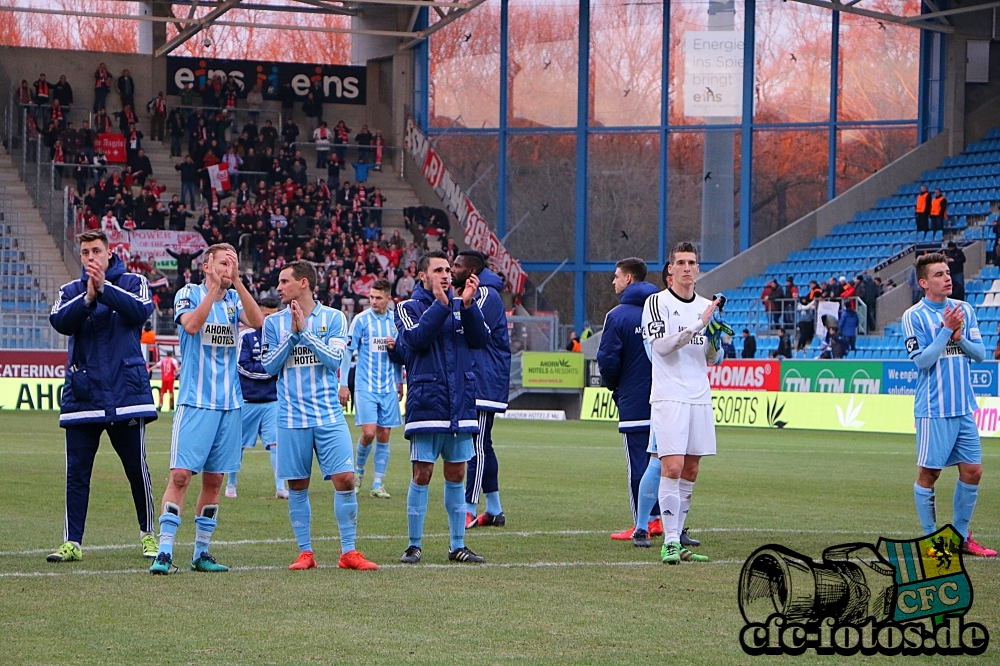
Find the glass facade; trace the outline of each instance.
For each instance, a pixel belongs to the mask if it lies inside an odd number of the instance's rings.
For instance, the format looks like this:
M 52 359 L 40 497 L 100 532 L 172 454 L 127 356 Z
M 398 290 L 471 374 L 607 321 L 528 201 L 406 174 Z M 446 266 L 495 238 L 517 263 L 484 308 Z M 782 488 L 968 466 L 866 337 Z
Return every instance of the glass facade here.
M 920 81 L 921 31 L 783 0 L 698 0 L 623 3 L 603 0 L 489 0 L 431 37 L 428 47 L 416 52 L 424 61 L 429 96 L 419 91 L 414 106 L 443 159 L 534 282 L 559 269 L 542 293 L 548 308 L 558 307 L 563 322 L 595 318 L 616 259 L 638 255 L 650 264 L 651 281 L 657 282 L 669 245 L 686 239 L 701 243 L 703 271 L 781 229 L 915 147 L 917 138 Z M 883 0 L 896 11 L 919 14 L 919 0 Z

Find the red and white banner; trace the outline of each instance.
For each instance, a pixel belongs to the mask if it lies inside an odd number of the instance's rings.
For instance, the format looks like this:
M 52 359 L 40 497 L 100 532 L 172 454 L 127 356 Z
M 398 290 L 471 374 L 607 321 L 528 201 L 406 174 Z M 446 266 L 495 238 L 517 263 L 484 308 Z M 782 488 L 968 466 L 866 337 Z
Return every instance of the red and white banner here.
M 67 355 L 67 351 L 35 351 L 0 350 L 0 378 L 64 378 Z
M 97 143 L 96 147 L 102 149 L 108 163 L 116 163 L 123 164 L 127 162 L 125 136 L 121 134 L 111 133 L 101 133 L 97 135 Z
M 158 230 L 137 230 L 132 232 L 124 231 L 106 231 L 111 251 L 125 261 L 134 257 L 147 262 L 151 256 L 157 266 L 163 268 L 171 268 L 176 266 L 175 259 L 167 253 L 167 248 L 177 253 L 183 252 L 194 253 L 207 248 L 207 244 L 200 234 L 193 232 Z
M 465 230 L 465 241 L 468 246 L 489 256 L 491 267 L 504 275 L 511 291 L 518 294 L 523 293 L 526 275 L 522 268 L 497 237 L 490 231 L 485 219 L 455 181 L 440 157 L 426 139 L 412 118 L 407 118 L 406 146 L 417 163 L 422 165 L 422 172 L 429 185 L 434 188 L 447 209 L 459 219 Z
M 781 375 L 780 368 L 780 360 L 736 360 L 730 359 L 717 366 L 709 367 L 708 374 L 712 390 L 744 390 L 781 391 L 780 382 Z
M 230 181 L 228 173 L 228 166 L 225 162 L 220 164 L 211 166 L 207 169 L 213 190 L 220 192 L 224 192 L 230 190 Z

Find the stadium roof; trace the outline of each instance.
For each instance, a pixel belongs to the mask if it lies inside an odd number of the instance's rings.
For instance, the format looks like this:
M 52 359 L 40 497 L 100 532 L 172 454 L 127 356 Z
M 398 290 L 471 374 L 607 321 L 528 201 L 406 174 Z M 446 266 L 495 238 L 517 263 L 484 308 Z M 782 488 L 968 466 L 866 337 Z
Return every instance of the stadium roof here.
M 213 25 L 265 29 L 344 33 L 382 37 L 395 37 L 401 40 L 401 49 L 410 48 L 468 12 L 486 0 L 449 1 L 445 0 L 145 0 L 115 0 L 124 6 L 123 11 L 101 12 L 72 9 L 63 4 L 49 7 L 24 5 L 0 6 L 0 11 L 140 21 L 175 25 L 178 33 L 156 49 L 155 56 L 162 56 L 171 52 L 206 28 Z M 281 13 L 341 15 L 355 17 L 362 15 L 366 6 L 371 7 L 412 8 L 406 30 L 376 29 L 351 26 L 306 26 L 280 22 Z M 274 19 L 265 22 L 225 20 L 224 16 L 233 8 L 273 13 Z M 416 30 L 419 9 L 429 7 L 437 14 L 437 20 L 425 29 Z M 140 5 L 151 7 L 152 13 L 139 13 Z
M 1000 1 L 991 0 L 946 10 L 940 10 L 935 0 L 922 0 L 921 8 L 927 8 L 927 13 L 898 14 L 877 10 L 866 9 L 863 0 L 849 0 L 845 3 L 838 0 L 792 0 L 801 3 L 836 11 L 854 14 L 904 26 L 953 34 L 955 30 L 948 17 L 960 14 L 1000 8 Z

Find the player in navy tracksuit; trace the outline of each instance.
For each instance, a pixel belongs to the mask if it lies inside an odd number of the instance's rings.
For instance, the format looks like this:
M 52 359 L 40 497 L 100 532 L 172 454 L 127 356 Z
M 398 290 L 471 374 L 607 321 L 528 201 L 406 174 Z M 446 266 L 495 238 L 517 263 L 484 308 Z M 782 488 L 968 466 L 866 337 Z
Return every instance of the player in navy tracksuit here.
M 648 296 L 658 292 L 657 287 L 645 281 L 647 266 L 641 259 L 629 258 L 617 263 L 613 285 L 620 298 L 620 303 L 607 314 L 597 357 L 600 371 L 606 387 L 613 391 L 613 398 L 619 410 L 619 426 L 627 458 L 633 528 L 612 534 L 614 540 L 627 540 L 639 533 L 636 545 L 649 547 L 648 532 L 657 530 L 659 511 L 655 504 L 657 488 L 650 488 L 653 504 L 639 516 L 639 505 L 648 506 L 641 499 L 640 482 L 649 464 L 658 464 L 658 459 L 649 455 L 650 419 L 651 365 L 644 349 L 641 331 L 642 308 Z
M 467 277 L 464 288 L 458 293 L 451 290 L 452 272 L 447 255 L 439 250 L 425 253 L 418 263 L 419 282 L 410 299 L 399 304 L 394 315 L 398 333 L 394 354 L 400 355 L 407 372 L 406 423 L 404 433 L 410 441 L 413 476 L 407 498 L 409 544 L 400 561 L 414 565 L 421 560 L 423 527 L 427 509 L 428 487 L 437 458 L 443 458 L 445 503 L 449 520 L 451 561 L 481 563 L 484 559 L 467 548 L 464 543 L 466 503 L 464 499 L 466 463 L 474 456 L 473 438 L 479 430 L 476 414 L 475 376 L 471 350 L 485 347 L 488 338 L 483 315 L 475 299 L 479 280 L 474 274 Z
M 123 261 L 109 252 L 108 241 L 103 231 L 88 231 L 78 237 L 83 271 L 81 279 L 62 286 L 59 297 L 50 314 L 50 324 L 59 332 L 70 337 L 66 376 L 61 398 L 60 424 L 66 431 L 66 508 L 63 546 L 46 558 L 51 562 L 68 562 L 82 559 L 81 548 L 88 508 L 91 476 L 102 433 L 107 430 L 112 445 L 120 458 L 130 484 L 139 525 L 142 548 L 144 557 L 156 557 L 154 510 L 151 482 L 145 458 L 145 423 L 158 417 L 140 344 L 141 327 L 152 312 L 153 304 L 145 277 L 127 273 Z
M 490 336 L 486 347 L 473 350 L 476 375 L 476 406 L 480 432 L 475 441 L 475 455 L 468 463 L 466 486 L 467 515 L 466 527 L 506 525 L 500 501 L 498 479 L 498 461 L 493 447 L 491 434 L 495 414 L 506 412 L 509 390 L 511 352 L 505 307 L 500 294 L 503 284 L 499 276 L 485 267 L 485 256 L 478 252 L 466 249 L 456 256 L 453 271 L 453 278 L 456 289 L 461 289 L 471 272 L 479 276 L 480 285 L 476 295 L 476 302 L 482 311 Z M 487 506 L 483 514 L 475 515 L 480 492 L 486 493 Z

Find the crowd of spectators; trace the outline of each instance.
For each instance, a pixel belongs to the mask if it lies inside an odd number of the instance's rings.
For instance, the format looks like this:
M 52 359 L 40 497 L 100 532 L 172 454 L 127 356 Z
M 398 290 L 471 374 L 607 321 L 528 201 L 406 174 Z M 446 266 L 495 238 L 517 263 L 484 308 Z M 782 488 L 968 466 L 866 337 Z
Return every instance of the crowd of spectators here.
M 760 296 L 765 315 L 767 326 L 779 335 L 779 344 L 773 355 L 780 358 L 793 358 L 796 353 L 803 354 L 810 348 L 816 335 L 817 305 L 822 301 L 834 301 L 840 304 L 836 325 L 823 327 L 827 330 L 827 337 L 821 341 L 821 358 L 841 358 L 854 347 L 860 322 L 858 318 L 859 302 L 864 304 L 866 312 L 866 330 L 871 333 L 876 327 L 876 303 L 879 296 L 896 285 L 890 280 L 884 283 L 880 278 L 863 273 L 850 280 L 845 276 L 832 276 L 822 284 L 814 280 L 801 290 L 795 283 L 793 276 L 789 275 L 783 287 L 775 278 L 766 284 Z M 796 331 L 798 336 L 793 354 L 793 335 Z M 846 339 L 839 340 L 838 335 Z
M 417 259 L 433 245 L 453 255 L 458 253 L 446 211 L 422 206 L 403 209 L 404 225 L 413 238 L 404 240 L 398 230 L 383 234 L 383 209 L 388 201 L 379 188 L 367 184 L 368 169 L 380 169 L 384 138 L 363 125 L 350 144 L 352 130 L 342 120 L 329 129 L 317 97 L 309 94 L 302 107 L 306 125 L 305 138 L 287 108 L 280 129 L 269 118 L 258 126 L 261 98 L 259 88 L 250 92 L 243 125 L 237 126 L 235 82 L 215 78 L 200 91 L 182 90 L 180 107 L 170 107 L 162 92 L 144 105 L 147 116 L 141 120 L 135 110 L 135 84 L 126 71 L 116 79 L 103 64 L 95 73 L 94 126 L 83 120 L 77 128 L 61 109 L 73 106 L 72 90 L 67 82 L 58 94 L 41 75 L 33 88 L 23 82 L 17 98 L 28 110 L 29 131 L 38 131 L 54 163 L 64 165 L 61 176 L 72 179 L 70 198 L 79 230 L 98 228 L 109 230 L 160 229 L 198 232 L 208 245 L 225 241 L 239 248 L 247 259 L 245 280 L 249 289 L 259 297 L 274 295 L 279 271 L 286 262 L 303 258 L 315 263 L 319 274 L 316 299 L 338 309 L 367 298 L 376 279 L 389 279 L 396 299 L 408 299 L 415 285 Z M 129 257 L 129 270 L 145 274 L 155 289 L 154 297 L 161 315 L 169 315 L 174 293 L 186 284 L 200 281 L 200 255 L 170 251 L 177 261 L 176 275 L 164 275 L 149 257 Z M 169 195 L 156 178 L 142 141 L 170 141 L 171 156 L 178 158 L 186 147 L 184 160 L 175 166 L 181 181 L 181 193 Z M 119 168 L 109 165 L 97 142 L 97 134 L 117 131 L 125 136 L 126 164 Z M 210 167 L 225 164 L 232 189 L 220 192 L 212 188 Z M 318 177 L 310 178 L 302 138 L 314 140 Z M 355 153 L 355 181 L 341 178 L 349 149 Z M 111 89 L 119 92 L 120 110 L 108 114 L 107 99 Z M 204 108 L 192 107 L 197 93 Z

